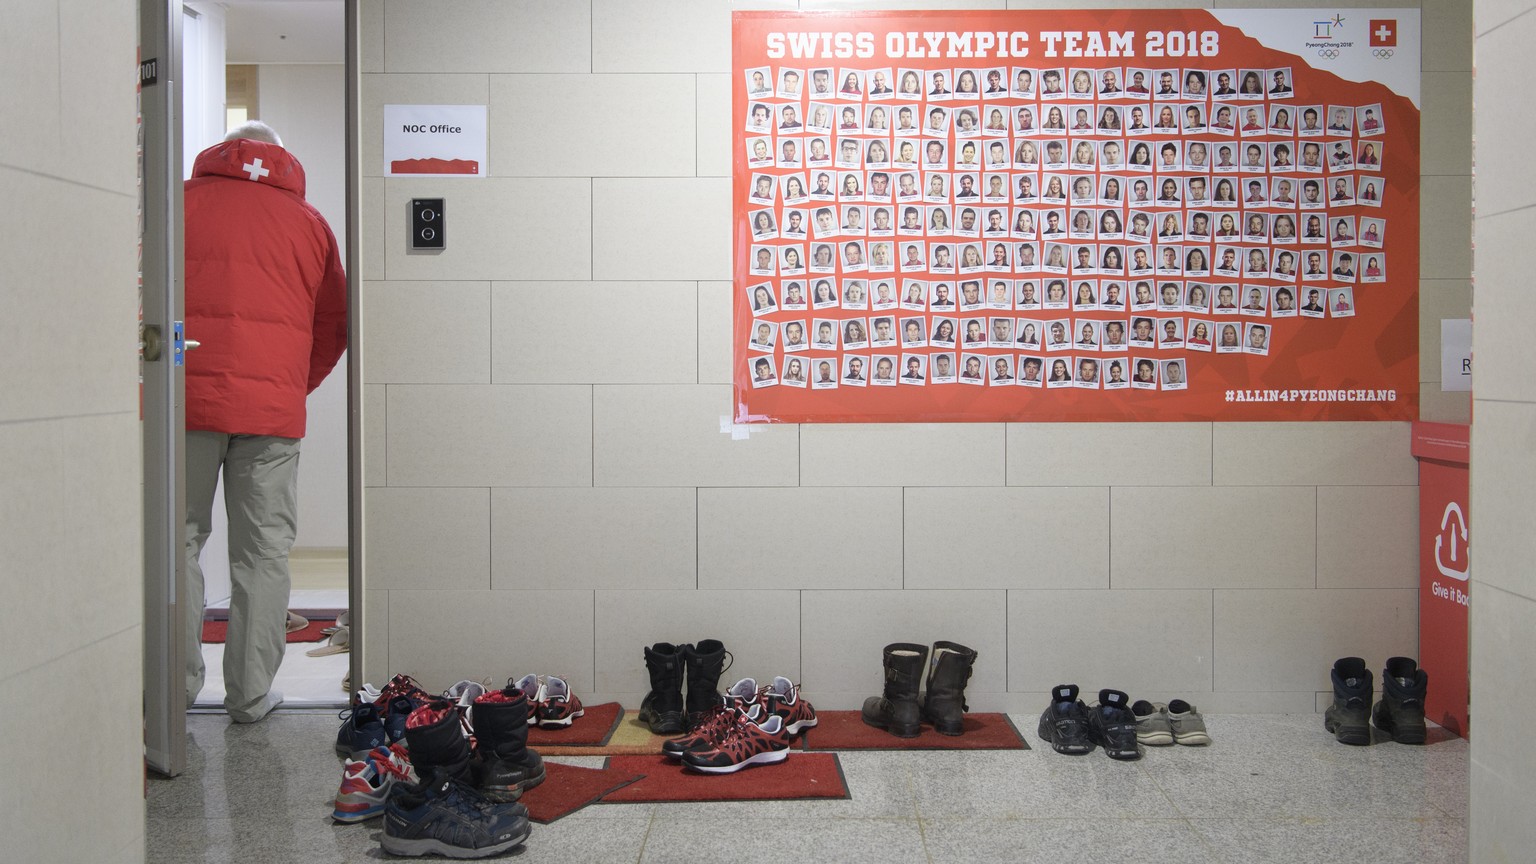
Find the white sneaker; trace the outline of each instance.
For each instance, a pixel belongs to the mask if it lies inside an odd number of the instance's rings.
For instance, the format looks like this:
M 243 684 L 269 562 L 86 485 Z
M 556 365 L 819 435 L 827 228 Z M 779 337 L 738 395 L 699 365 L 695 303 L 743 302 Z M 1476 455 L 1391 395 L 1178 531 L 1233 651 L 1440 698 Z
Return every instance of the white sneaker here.
M 473 722 L 471 714 L 474 701 L 487 692 L 486 687 L 478 682 L 465 679 L 455 684 L 443 692 L 443 698 L 455 705 L 461 715 L 468 724 L 468 729 L 461 727 L 466 737 L 470 734 L 468 730 L 473 728 Z

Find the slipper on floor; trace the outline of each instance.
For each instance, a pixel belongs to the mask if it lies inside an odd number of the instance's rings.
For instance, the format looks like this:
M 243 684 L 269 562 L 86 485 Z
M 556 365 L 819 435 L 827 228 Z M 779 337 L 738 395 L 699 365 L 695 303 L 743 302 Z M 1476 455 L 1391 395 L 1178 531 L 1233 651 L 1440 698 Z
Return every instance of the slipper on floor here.
M 291 611 L 287 611 L 286 632 L 293 633 L 304 629 L 309 626 L 309 620 Z
M 348 652 L 350 648 L 350 632 L 348 627 L 341 627 L 331 635 L 327 644 L 307 651 L 306 655 L 312 657 L 326 656 Z

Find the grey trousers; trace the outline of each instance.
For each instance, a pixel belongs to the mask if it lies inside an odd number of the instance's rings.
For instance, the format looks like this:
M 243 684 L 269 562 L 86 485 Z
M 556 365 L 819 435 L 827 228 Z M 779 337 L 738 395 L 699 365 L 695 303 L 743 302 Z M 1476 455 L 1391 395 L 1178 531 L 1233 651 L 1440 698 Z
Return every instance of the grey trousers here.
M 204 683 L 204 665 L 200 649 L 205 598 L 204 578 L 199 558 L 212 529 L 212 511 L 217 482 L 222 470 L 229 531 L 229 562 L 232 586 L 229 626 L 223 661 L 226 695 L 224 704 L 232 718 L 246 723 L 266 713 L 265 697 L 284 656 L 286 641 L 286 615 L 290 586 L 288 557 L 296 535 L 299 439 L 192 431 L 186 432 L 186 554 L 187 700 L 191 705 Z

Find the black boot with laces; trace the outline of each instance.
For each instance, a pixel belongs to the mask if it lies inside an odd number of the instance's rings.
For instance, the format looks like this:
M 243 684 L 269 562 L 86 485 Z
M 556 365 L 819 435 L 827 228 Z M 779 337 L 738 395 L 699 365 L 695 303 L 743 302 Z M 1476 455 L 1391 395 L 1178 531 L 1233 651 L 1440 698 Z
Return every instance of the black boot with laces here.
M 1426 737 L 1426 727 L 1424 715 L 1424 697 L 1427 690 L 1427 673 L 1417 667 L 1415 660 L 1405 657 L 1394 657 L 1389 659 L 1383 672 L 1383 686 L 1381 699 L 1375 705 L 1372 718 L 1375 726 L 1392 737 L 1395 742 L 1407 744 L 1424 744 Z

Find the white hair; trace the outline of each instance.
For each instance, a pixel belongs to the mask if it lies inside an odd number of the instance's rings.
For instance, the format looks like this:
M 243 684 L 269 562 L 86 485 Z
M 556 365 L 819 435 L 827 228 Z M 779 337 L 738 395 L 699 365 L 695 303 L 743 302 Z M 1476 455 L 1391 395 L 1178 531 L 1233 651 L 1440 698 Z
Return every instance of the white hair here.
M 256 119 L 245 123 L 228 132 L 223 141 L 230 141 L 241 139 L 250 139 L 282 146 L 282 142 L 276 131 L 266 124 Z

